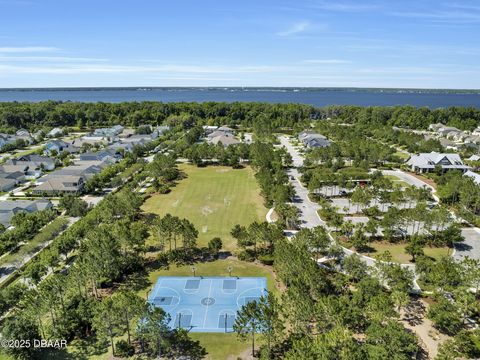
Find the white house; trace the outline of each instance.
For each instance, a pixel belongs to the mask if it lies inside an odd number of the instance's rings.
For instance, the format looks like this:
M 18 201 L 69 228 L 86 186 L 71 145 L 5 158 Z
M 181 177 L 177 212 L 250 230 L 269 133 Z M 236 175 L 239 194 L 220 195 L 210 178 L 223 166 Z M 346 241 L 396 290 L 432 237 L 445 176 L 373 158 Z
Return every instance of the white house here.
M 410 157 L 406 164 L 410 166 L 413 171 L 422 173 L 426 172 L 430 172 L 434 170 L 439 165 L 444 171 L 449 170 L 459 170 L 463 172 L 470 170 L 470 167 L 464 164 L 458 154 L 450 153 L 440 153 L 432 152 L 430 153 L 422 153 L 414 155 Z

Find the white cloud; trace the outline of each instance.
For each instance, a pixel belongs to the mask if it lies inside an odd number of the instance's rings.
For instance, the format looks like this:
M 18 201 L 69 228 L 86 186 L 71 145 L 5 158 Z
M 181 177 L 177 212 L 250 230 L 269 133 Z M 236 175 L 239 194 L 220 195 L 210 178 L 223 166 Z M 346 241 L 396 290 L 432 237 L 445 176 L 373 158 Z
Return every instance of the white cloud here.
M 310 28 L 311 26 L 310 22 L 306 21 L 303 21 L 292 24 L 288 29 L 277 33 L 278 36 L 283 36 L 281 37 L 289 36 L 297 34 L 304 32 Z
M 308 60 L 303 60 L 302 63 L 309 64 L 349 64 L 352 62 L 351 61 L 339 59 L 306 59 Z
M 0 65 L 0 75 L 25 74 L 91 74 L 132 73 L 151 73 L 166 74 L 170 73 L 185 74 L 219 74 L 242 73 L 262 73 L 275 71 L 279 71 L 282 67 L 276 66 L 261 65 L 255 66 L 215 66 L 185 65 L 169 65 L 147 66 L 125 65 L 113 65 L 107 64 L 103 65 L 95 64 L 75 64 L 58 66 L 58 65 L 35 66 L 35 65 L 24 66 L 8 64 L 6 65 Z
M 11 61 L 16 62 L 33 62 L 37 61 L 42 62 L 68 62 L 66 63 L 75 62 L 105 62 L 109 59 L 97 58 L 75 57 L 53 56 L 4 56 L 0 55 L 0 62 L 7 62 Z
M 0 47 L 0 53 L 33 53 L 52 52 L 57 51 L 60 49 L 54 47 L 36 46 L 28 46 L 26 47 Z

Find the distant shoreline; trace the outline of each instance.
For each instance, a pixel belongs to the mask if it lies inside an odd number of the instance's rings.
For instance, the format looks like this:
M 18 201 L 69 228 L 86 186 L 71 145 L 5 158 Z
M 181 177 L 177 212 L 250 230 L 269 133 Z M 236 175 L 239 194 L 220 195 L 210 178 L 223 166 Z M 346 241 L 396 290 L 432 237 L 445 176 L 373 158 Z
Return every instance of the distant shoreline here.
M 480 89 L 440 89 L 418 88 L 380 88 L 358 87 L 260 87 L 238 87 L 240 86 L 224 87 L 219 86 L 211 87 L 181 87 L 157 86 L 153 87 L 137 86 L 129 87 L 36 87 L 0 88 L 0 92 L 19 92 L 42 91 L 133 91 L 152 91 L 156 90 L 171 91 L 207 91 L 211 90 L 216 91 L 243 91 L 247 92 L 254 91 L 305 92 L 323 92 L 327 91 L 336 92 L 336 91 L 357 92 L 388 93 L 411 93 L 454 94 L 480 94 Z

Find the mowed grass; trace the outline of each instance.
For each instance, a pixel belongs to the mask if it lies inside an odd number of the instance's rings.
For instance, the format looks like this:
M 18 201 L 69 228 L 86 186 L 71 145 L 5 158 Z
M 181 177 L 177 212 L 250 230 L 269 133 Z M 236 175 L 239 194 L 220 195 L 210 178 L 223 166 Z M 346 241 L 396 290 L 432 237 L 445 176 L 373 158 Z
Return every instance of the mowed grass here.
M 195 264 L 197 276 L 228 276 L 228 271 L 227 269 L 230 265 L 233 269 L 232 276 L 249 277 L 266 277 L 267 281 L 267 290 L 278 295 L 279 291 L 276 284 L 276 281 L 271 270 L 265 266 L 231 259 L 224 259 L 210 262 L 200 263 Z M 200 343 L 208 352 L 206 359 L 214 360 L 219 359 L 237 359 L 240 354 L 246 351 L 251 347 L 250 342 L 241 341 L 235 333 L 188 333 L 192 339 L 200 341 Z M 161 269 L 149 273 L 149 280 L 152 285 L 147 289 L 140 291 L 138 294 L 146 299 L 148 291 L 152 289 L 159 276 L 192 276 L 190 265 L 182 266 L 171 265 L 169 269 Z M 261 344 L 261 337 L 259 336 L 259 344 Z
M 255 221 L 265 221 L 267 210 L 264 206 L 262 197 L 252 169 L 248 167 L 243 169 L 233 169 L 229 167 L 215 166 L 200 168 L 190 165 L 183 164 L 178 167 L 188 176 L 179 182 L 169 194 L 156 194 L 145 201 L 143 208 L 145 212 L 157 214 L 163 216 L 168 213 L 191 221 L 199 231 L 198 246 L 206 246 L 213 237 L 221 237 L 223 244 L 223 249 L 232 251 L 236 248 L 236 242 L 229 233 L 235 224 L 248 225 Z
M 389 251 L 392 256 L 392 261 L 399 263 L 411 263 L 411 256 L 406 253 L 405 250 L 406 244 L 393 244 L 373 242 L 368 245 L 376 251 L 372 253 L 365 253 L 365 255 L 370 256 L 375 258 L 386 251 Z M 449 247 L 442 247 L 438 248 L 434 247 L 427 247 L 429 246 L 423 248 L 425 255 L 431 257 L 436 260 L 439 260 L 441 257 L 449 255 Z

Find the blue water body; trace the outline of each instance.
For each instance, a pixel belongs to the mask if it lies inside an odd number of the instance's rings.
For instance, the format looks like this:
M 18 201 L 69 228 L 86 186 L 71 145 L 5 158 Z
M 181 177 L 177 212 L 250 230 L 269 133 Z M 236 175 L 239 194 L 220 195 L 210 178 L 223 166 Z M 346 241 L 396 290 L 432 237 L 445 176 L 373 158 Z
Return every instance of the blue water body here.
M 412 105 L 418 107 L 440 108 L 454 106 L 470 106 L 480 108 L 480 91 L 428 90 L 388 89 L 356 89 L 324 88 L 309 89 L 251 88 L 90 88 L 88 89 L 0 89 L 0 101 L 36 102 L 48 100 L 87 102 L 123 102 L 128 101 L 199 102 L 213 101 L 224 102 L 237 102 L 299 103 L 317 106 L 338 105 L 381 106 L 406 105 Z

